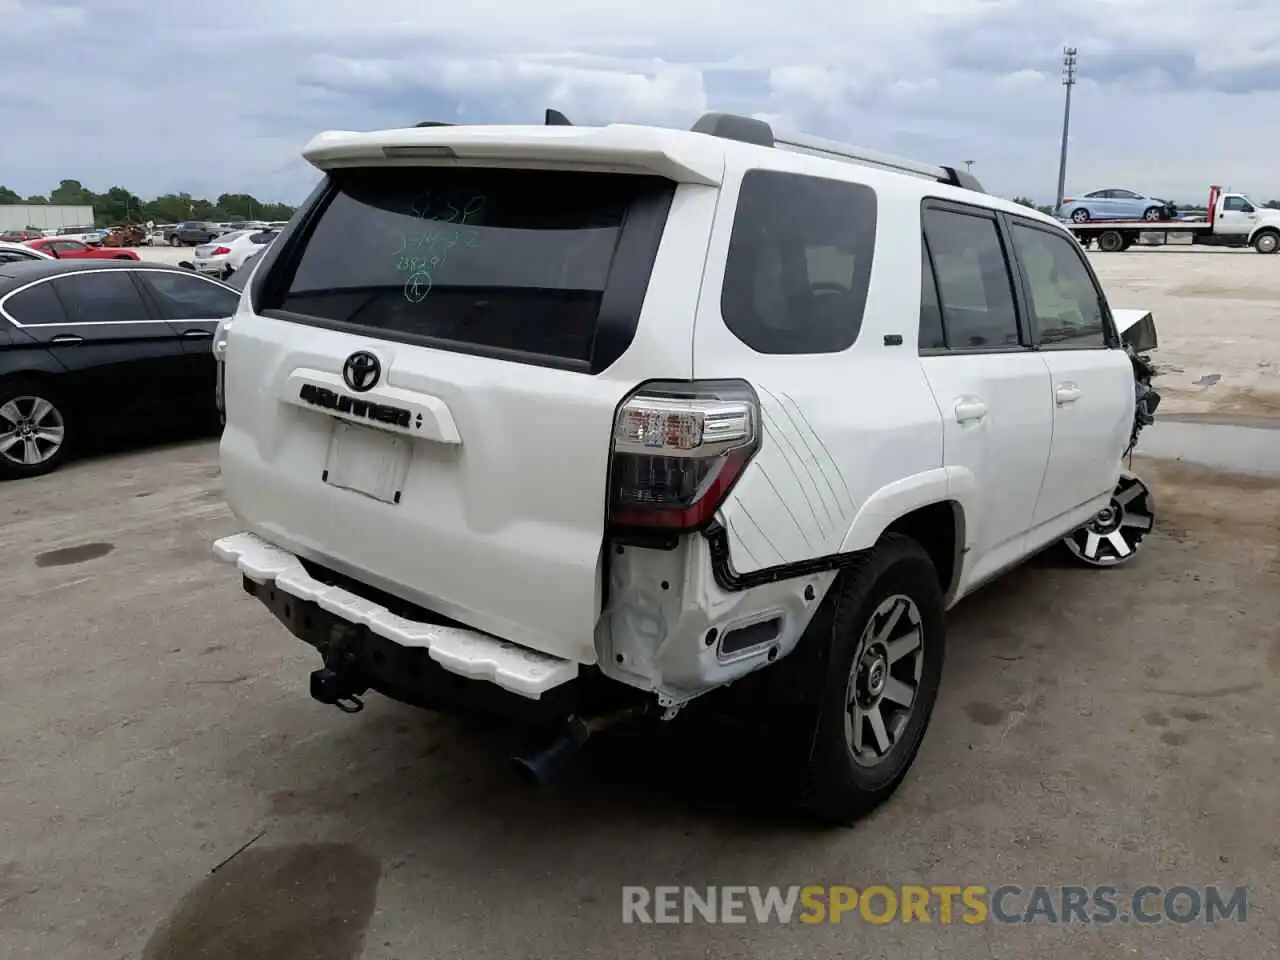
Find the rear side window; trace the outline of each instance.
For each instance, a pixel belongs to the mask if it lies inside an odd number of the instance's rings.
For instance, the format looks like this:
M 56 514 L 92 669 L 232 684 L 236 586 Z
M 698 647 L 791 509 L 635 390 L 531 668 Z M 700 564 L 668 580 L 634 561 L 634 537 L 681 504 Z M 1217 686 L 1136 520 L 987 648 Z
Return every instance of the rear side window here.
M 751 170 L 743 177 L 732 230 L 721 297 L 721 312 L 727 328 L 749 347 L 764 354 L 818 354 L 842 351 L 853 344 L 861 327 L 875 244 L 877 197 L 872 189 L 863 185 L 777 171 Z
M 393 339 L 552 365 L 598 369 L 619 356 L 632 339 L 674 184 L 658 178 L 631 175 L 485 168 L 383 168 L 334 171 L 332 195 L 308 237 L 284 292 L 266 295 L 262 306 L 326 324 L 376 330 Z
M 932 258 L 948 348 L 955 350 L 978 350 L 1018 346 L 1020 342 L 1011 276 L 995 220 L 983 215 L 926 207 L 923 216 L 924 231 Z
M 1103 292 L 1097 287 L 1084 265 L 1080 251 L 1073 241 L 1061 235 L 1016 223 L 1012 227 L 1013 244 L 1023 269 L 1028 300 L 1041 343 L 1045 346 L 1107 347 Z
M 62 305 L 52 288 L 51 282 L 46 281 L 32 286 L 9 297 L 4 304 L 5 311 L 18 323 L 24 326 L 67 324 L 67 318 Z

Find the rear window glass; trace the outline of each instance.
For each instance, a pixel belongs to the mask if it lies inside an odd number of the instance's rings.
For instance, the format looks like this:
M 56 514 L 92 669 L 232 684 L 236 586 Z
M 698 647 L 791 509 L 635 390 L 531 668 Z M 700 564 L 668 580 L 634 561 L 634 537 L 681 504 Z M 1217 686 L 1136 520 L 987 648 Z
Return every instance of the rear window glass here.
M 743 179 L 732 230 L 721 297 L 721 313 L 728 329 L 755 351 L 770 354 L 818 354 L 842 351 L 854 343 L 861 325 L 875 244 L 877 201 L 874 191 L 865 185 L 776 171 L 752 170 Z
M 635 199 L 653 187 L 651 178 L 617 174 L 462 168 L 379 168 L 334 172 L 335 193 L 308 239 L 283 299 L 270 305 L 301 315 L 388 331 L 397 339 L 420 339 L 447 347 L 497 349 L 574 361 L 590 361 L 602 304 L 624 224 Z

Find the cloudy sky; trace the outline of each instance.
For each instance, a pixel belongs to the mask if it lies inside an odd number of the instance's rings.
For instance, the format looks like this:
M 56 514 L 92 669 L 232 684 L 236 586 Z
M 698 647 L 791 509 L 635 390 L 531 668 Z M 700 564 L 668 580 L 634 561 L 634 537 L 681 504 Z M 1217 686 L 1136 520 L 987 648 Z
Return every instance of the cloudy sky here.
M 26 194 L 46 191 L 66 177 L 100 191 L 117 182 L 146 197 L 183 189 L 197 195 L 247 191 L 265 200 L 298 201 L 316 179 L 297 151 L 321 129 L 371 129 L 433 119 L 473 122 L 540 121 L 543 108 L 554 105 L 579 123 L 617 120 L 688 126 L 703 109 L 767 114 L 784 126 L 936 162 L 970 161 L 991 192 L 1050 200 L 1055 191 L 1062 106 L 1060 59 L 1064 43 L 1080 48 L 1067 192 L 1120 185 L 1183 201 L 1202 198 L 1209 182 L 1220 182 L 1264 200 L 1280 197 L 1280 0 L 663 0 L 209 0 L 0 0 L 0 183 Z

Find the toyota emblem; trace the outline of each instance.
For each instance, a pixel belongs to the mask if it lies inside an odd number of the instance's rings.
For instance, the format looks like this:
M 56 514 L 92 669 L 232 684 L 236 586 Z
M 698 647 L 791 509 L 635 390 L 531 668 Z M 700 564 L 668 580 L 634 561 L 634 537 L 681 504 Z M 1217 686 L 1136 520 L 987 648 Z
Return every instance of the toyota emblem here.
M 375 355 L 367 351 L 359 351 L 350 355 L 345 362 L 343 368 L 343 378 L 347 386 L 355 392 L 364 392 L 374 387 L 379 381 L 381 373 L 381 363 Z

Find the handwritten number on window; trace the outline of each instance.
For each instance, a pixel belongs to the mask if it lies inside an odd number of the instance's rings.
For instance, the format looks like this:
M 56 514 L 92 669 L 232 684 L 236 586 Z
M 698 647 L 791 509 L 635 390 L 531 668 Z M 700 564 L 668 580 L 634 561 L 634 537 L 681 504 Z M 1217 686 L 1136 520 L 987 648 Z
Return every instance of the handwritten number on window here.
M 433 273 L 446 263 L 452 250 L 458 246 L 473 249 L 479 248 L 479 230 L 466 225 L 483 212 L 487 204 L 487 197 L 474 195 L 464 202 L 446 198 L 435 198 L 429 193 L 416 198 L 410 206 L 410 213 L 421 225 L 421 231 L 399 235 L 399 246 L 393 255 L 397 272 L 408 275 L 404 288 L 405 299 L 411 303 L 421 303 L 429 294 L 433 285 Z

